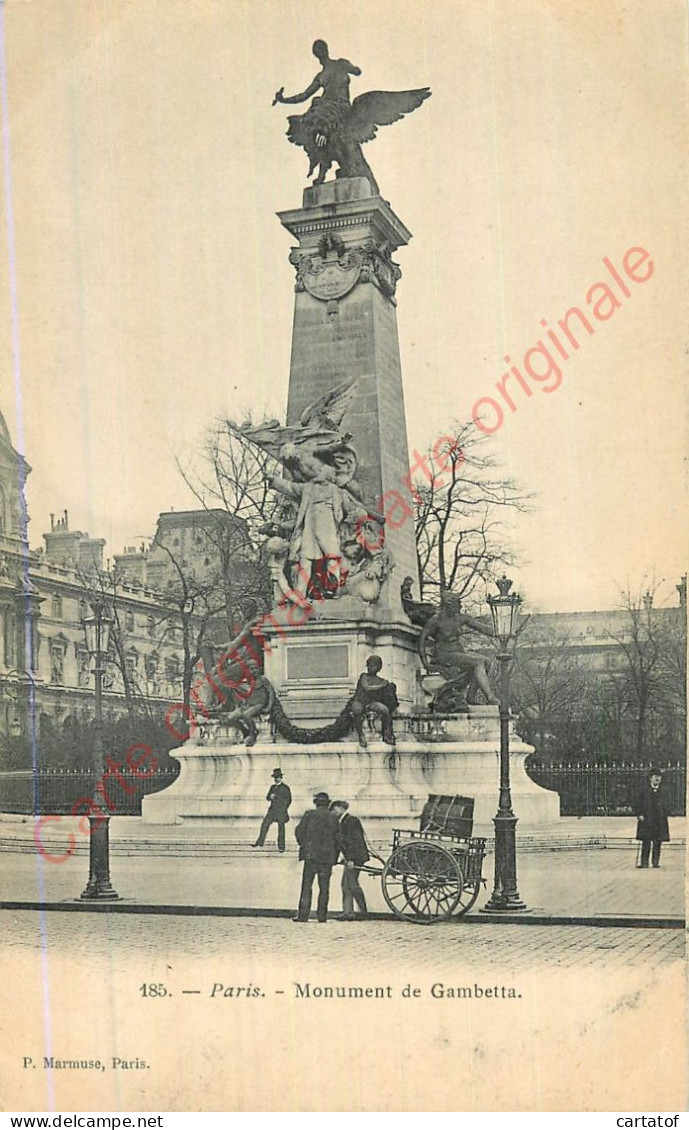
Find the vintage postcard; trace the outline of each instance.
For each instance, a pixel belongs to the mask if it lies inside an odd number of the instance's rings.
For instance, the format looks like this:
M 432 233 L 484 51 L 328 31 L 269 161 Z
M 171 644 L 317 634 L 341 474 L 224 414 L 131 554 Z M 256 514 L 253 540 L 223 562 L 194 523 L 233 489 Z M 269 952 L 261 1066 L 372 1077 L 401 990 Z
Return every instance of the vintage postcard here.
M 685 832 L 686 746 L 686 9 L 676 0 L 416 0 L 8 0 L 0 6 L 1 181 L 0 268 L 0 953 L 0 1106 L 4 1112 L 136 1112 L 153 1120 L 167 1112 L 644 1112 L 664 1127 L 686 1105 Z

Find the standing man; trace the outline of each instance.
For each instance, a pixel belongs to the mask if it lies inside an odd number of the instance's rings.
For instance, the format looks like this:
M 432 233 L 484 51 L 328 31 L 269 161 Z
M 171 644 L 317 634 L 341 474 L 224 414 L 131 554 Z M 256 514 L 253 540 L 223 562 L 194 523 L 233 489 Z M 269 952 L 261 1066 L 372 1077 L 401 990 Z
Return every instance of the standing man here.
M 636 839 L 641 841 L 640 868 L 648 868 L 650 855 L 653 868 L 658 868 L 662 842 L 669 841 L 668 805 L 662 789 L 662 773 L 656 769 L 651 769 L 645 786 L 639 798 L 637 806 L 637 826 Z
M 341 847 L 341 832 L 338 816 L 329 810 L 330 799 L 327 793 L 319 792 L 314 797 L 314 808 L 305 812 L 295 830 L 295 835 L 300 847 L 299 857 L 303 862 L 302 881 L 297 915 L 293 918 L 293 922 L 307 922 L 310 914 L 314 879 L 318 876 L 318 888 L 317 916 L 319 924 L 327 921 L 330 880 L 333 866 L 337 861 Z
M 256 848 L 264 845 L 267 833 L 270 827 L 275 822 L 278 826 L 277 841 L 278 851 L 282 853 L 285 849 L 285 825 L 290 819 L 288 811 L 292 801 L 291 791 L 288 785 L 284 783 L 282 771 L 278 767 L 272 771 L 273 782 L 266 797 L 270 805 L 262 822 L 258 837 L 252 847 Z
M 342 890 L 343 910 L 340 921 L 355 921 L 354 906 L 355 901 L 359 909 L 359 917 L 366 918 L 367 908 L 365 896 L 359 882 L 360 870 L 370 857 L 361 822 L 358 818 L 348 813 L 349 803 L 343 800 L 332 801 L 331 809 L 338 817 L 341 831 L 342 851 L 345 862 L 342 878 Z

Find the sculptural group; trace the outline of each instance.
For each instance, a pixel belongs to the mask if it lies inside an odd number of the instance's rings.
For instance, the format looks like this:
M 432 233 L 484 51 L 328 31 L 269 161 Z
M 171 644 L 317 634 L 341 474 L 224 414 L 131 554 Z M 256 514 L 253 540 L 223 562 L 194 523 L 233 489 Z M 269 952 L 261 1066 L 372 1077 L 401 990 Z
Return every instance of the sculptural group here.
M 264 546 L 276 601 L 311 597 L 315 592 L 318 599 L 337 599 L 346 593 L 368 604 L 375 604 L 394 564 L 385 544 L 383 516 L 365 504 L 356 476 L 357 458 L 350 433 L 343 430 L 342 422 L 355 394 L 357 381 L 342 383 L 305 409 L 297 425 L 284 426 L 274 419 L 258 425 L 243 425 L 242 435 L 271 455 L 284 472 L 272 476 L 270 484 L 283 500 L 275 521 L 263 529 L 270 535 Z

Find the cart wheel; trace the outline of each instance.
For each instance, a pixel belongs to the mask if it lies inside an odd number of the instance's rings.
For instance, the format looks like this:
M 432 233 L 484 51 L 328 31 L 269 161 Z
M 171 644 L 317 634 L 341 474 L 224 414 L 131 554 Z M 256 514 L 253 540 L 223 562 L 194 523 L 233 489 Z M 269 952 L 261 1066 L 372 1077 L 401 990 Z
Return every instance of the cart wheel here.
M 460 862 L 452 853 L 438 843 L 420 840 L 406 843 L 399 847 L 388 860 L 382 873 L 382 887 L 385 900 L 396 917 L 419 923 L 429 923 L 452 917 L 461 898 L 464 882 L 464 875 Z
M 479 880 L 474 883 L 468 883 L 462 890 L 457 907 L 454 912 L 454 917 L 460 917 L 466 914 L 474 905 L 479 895 L 481 888 L 481 884 Z

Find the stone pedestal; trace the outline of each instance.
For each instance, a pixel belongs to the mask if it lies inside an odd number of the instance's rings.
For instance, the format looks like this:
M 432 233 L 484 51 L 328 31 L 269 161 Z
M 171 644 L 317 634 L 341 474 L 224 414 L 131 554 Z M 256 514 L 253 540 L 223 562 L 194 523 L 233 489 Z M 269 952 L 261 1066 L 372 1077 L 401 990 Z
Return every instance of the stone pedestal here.
M 384 842 L 390 839 L 393 827 L 418 827 L 418 818 L 429 794 L 458 794 L 475 797 L 474 834 L 490 836 L 498 799 L 499 769 L 499 722 L 496 707 L 472 708 L 470 714 L 456 723 L 463 733 L 454 736 L 441 722 L 429 721 L 425 735 L 400 734 L 396 750 L 374 739 L 364 751 L 352 740 L 311 745 L 261 740 L 252 749 L 232 744 L 219 727 L 207 727 L 174 754 L 181 763 L 180 777 L 170 788 L 143 800 L 144 821 L 154 823 L 194 823 L 211 825 L 221 820 L 236 832 L 238 840 L 253 841 L 266 808 L 266 796 L 273 768 L 280 766 L 293 793 L 292 818 L 297 819 L 311 806 L 314 793 L 323 790 L 333 798 L 346 799 L 364 822 L 369 837 Z M 520 828 L 530 827 L 559 818 L 559 796 L 532 783 L 523 764 L 531 748 L 514 735 L 511 744 L 512 797 Z
M 266 627 L 265 672 L 273 686 L 288 717 L 301 727 L 320 727 L 334 720 L 354 693 L 358 677 L 364 669 L 367 658 L 374 653 L 382 658 L 384 677 L 396 683 L 401 713 L 408 714 L 415 710 L 419 692 L 418 628 L 383 607 L 362 605 L 360 601 L 345 597 L 316 606 L 302 626 L 274 628 Z

